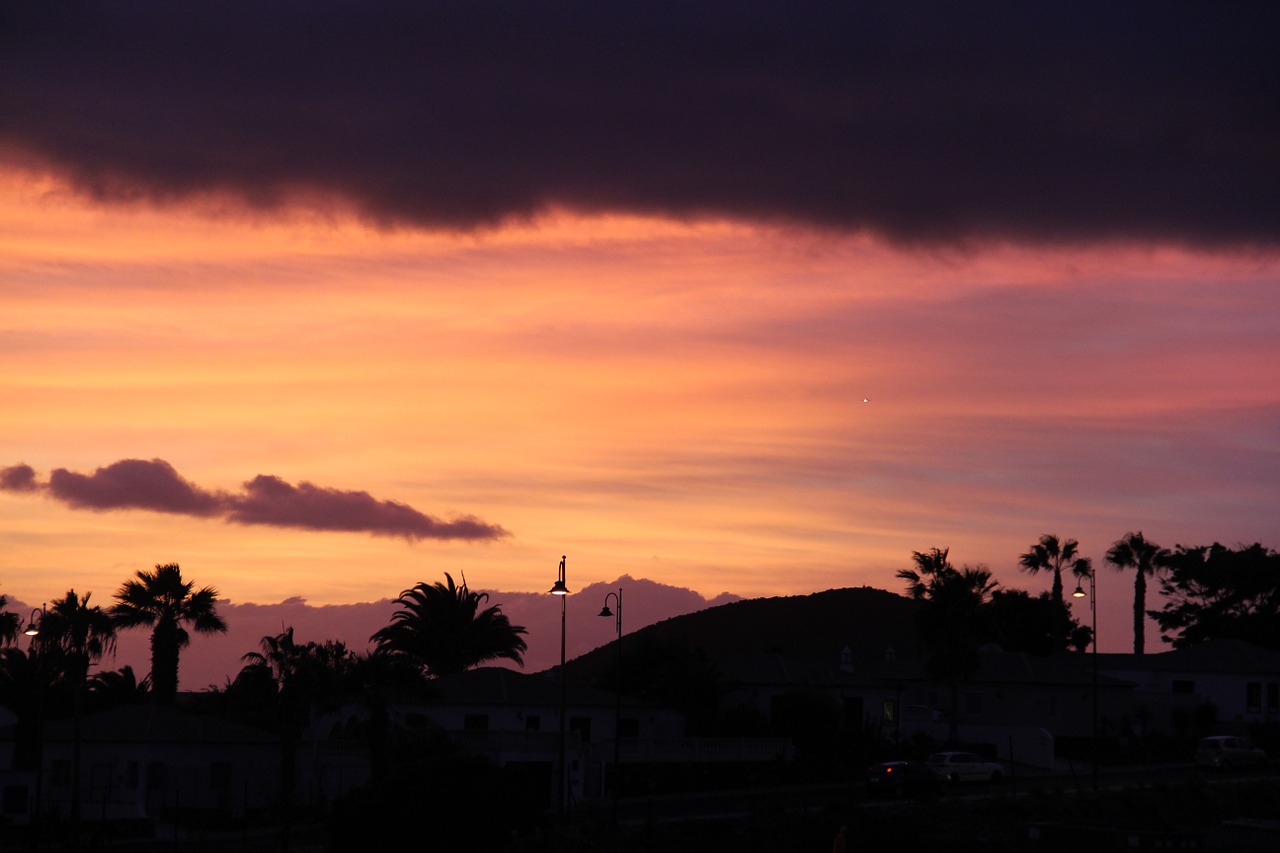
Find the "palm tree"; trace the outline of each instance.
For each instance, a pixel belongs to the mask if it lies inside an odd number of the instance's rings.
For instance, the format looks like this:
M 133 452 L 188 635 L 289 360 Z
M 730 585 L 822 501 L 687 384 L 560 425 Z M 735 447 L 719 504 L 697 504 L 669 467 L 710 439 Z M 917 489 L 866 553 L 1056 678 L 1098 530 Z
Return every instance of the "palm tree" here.
M 249 652 L 241 657 L 245 664 L 236 680 L 236 685 L 264 701 L 281 734 L 281 803 L 283 816 L 281 849 L 287 849 L 292 825 L 292 808 L 295 793 L 297 740 L 307 722 L 312 704 L 323 699 L 336 700 L 340 698 L 344 681 L 355 667 L 355 655 L 339 641 L 295 643 L 293 627 L 287 627 L 281 634 L 264 636 L 260 642 L 260 652 Z
M 195 591 L 193 582 L 183 580 L 179 564 L 157 565 L 154 572 L 139 570 L 135 578 L 122 585 L 115 596 L 117 602 L 110 611 L 119 626 L 126 628 L 151 627 L 151 678 L 153 697 L 158 702 L 171 704 L 177 693 L 179 656 L 180 650 L 189 644 L 190 638 L 185 626 L 189 625 L 200 633 L 225 633 L 228 627 L 216 610 L 217 590 L 207 586 Z
M 289 713 L 305 713 L 312 702 L 328 699 L 336 701 L 348 686 L 357 663 L 355 654 L 340 641 L 295 643 L 294 630 L 290 625 L 280 635 L 264 636 L 260 642 L 260 652 L 249 652 L 241 657 L 244 664 L 241 674 L 246 683 L 270 684 L 282 709 Z
M 114 652 L 116 641 L 116 625 L 108 611 L 97 605 L 90 605 L 91 592 L 81 598 L 71 589 L 63 598 L 54 600 L 41 617 L 40 630 L 33 645 L 42 654 L 53 655 L 60 662 L 64 676 L 78 685 L 86 680 L 89 668 L 107 654 Z
M 28 652 L 16 647 L 0 648 L 0 705 L 11 710 L 17 716 L 13 734 L 13 765 L 15 769 L 36 770 L 40 765 L 43 720 L 49 718 L 50 705 L 61 705 L 58 689 L 66 687 L 65 681 L 59 681 L 59 673 L 54 671 L 52 657 L 39 655 L 34 643 Z
M 949 739 L 954 743 L 958 738 L 958 706 L 959 684 L 979 667 L 978 647 L 982 633 L 984 608 L 999 585 L 992 577 L 991 571 L 984 566 L 955 568 L 948 561 L 949 549 L 933 549 L 928 552 L 913 552 L 914 569 L 899 570 L 898 577 L 908 582 L 908 591 L 913 599 L 924 602 L 920 614 L 922 638 L 932 650 L 928 664 L 931 674 L 949 683 L 951 704 Z
M 98 672 L 90 679 L 88 687 L 91 705 L 96 708 L 110 708 L 126 705 L 143 703 L 150 698 L 150 677 L 145 677 L 139 681 L 131 665 L 125 665 L 119 669 Z
M 370 639 L 375 642 L 377 652 L 407 655 L 415 660 L 426 672 L 435 677 L 457 673 L 491 660 L 507 659 L 523 666 L 522 653 L 528 648 L 521 636 L 526 633 L 525 627 L 512 625 L 497 605 L 479 609 L 488 598 L 487 594 L 470 592 L 464 577 L 462 586 L 456 586 L 452 577 L 446 572 L 447 584 L 419 582 L 416 586 L 401 593 L 397 600 L 400 608 L 392 617 L 391 624 L 376 632 Z
M 1138 655 L 1145 654 L 1145 613 L 1146 579 L 1166 563 L 1171 552 L 1145 540 L 1141 531 L 1128 533 L 1115 542 L 1106 555 L 1106 561 L 1120 571 L 1131 569 L 1135 571 L 1135 586 L 1133 611 L 1134 653 Z
M 1019 564 L 1022 569 L 1033 575 L 1043 571 L 1052 572 L 1052 599 L 1055 609 L 1054 644 L 1056 652 L 1066 648 L 1070 627 L 1070 623 L 1062 579 L 1063 570 L 1068 569 L 1078 578 L 1088 577 L 1091 570 L 1091 560 L 1078 556 L 1078 542 L 1074 539 L 1061 540 L 1054 534 L 1043 534 L 1037 543 L 1019 558 Z
M 935 547 L 927 552 L 913 552 L 912 557 L 917 569 L 904 569 L 897 572 L 898 577 L 908 582 L 908 592 L 913 600 L 923 600 L 929 598 L 930 583 L 938 577 L 954 570 L 948 560 L 949 548 L 939 549 Z
M 40 618 L 40 632 L 32 646 L 41 656 L 50 655 L 58 661 L 73 690 L 73 747 L 70 814 L 72 825 L 71 846 L 75 850 L 82 794 L 80 782 L 82 742 L 81 725 L 85 690 L 89 667 L 108 653 L 113 653 L 116 645 L 116 625 L 110 613 L 99 606 L 90 604 L 91 593 L 86 593 L 82 599 L 72 589 L 61 599 L 55 599 Z

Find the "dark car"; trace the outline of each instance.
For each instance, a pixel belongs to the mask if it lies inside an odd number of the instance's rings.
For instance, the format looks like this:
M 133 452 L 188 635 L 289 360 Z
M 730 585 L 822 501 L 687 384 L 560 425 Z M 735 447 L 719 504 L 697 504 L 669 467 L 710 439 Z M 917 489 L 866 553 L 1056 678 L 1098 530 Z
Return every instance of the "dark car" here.
M 946 785 L 946 780 L 940 777 L 926 763 L 910 760 L 886 761 L 873 765 L 867 771 L 867 791 L 871 796 L 896 798 L 905 796 L 912 797 L 941 793 Z

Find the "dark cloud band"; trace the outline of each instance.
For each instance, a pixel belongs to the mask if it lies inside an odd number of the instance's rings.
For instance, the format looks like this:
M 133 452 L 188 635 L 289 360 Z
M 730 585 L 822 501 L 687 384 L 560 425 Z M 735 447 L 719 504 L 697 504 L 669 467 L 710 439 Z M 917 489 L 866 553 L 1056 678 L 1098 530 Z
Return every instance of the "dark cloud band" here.
M 1041 3 L 767 2 L 421 2 L 417 0 L 173 3 L 50 0 L 0 4 L 0 145 L 13 162 L 50 167 L 100 199 L 178 199 L 208 191 L 268 210 L 298 197 L 340 199 L 380 223 L 466 229 L 535 214 L 552 206 L 688 216 L 707 214 L 868 230 L 907 242 L 999 238 L 1025 241 L 1154 240 L 1209 245 L 1280 244 L 1280 50 L 1280 17 L 1274 3 L 1045 2 Z
M 242 494 L 207 491 L 187 481 L 165 460 L 121 460 L 87 475 L 56 468 L 42 485 L 29 465 L 16 465 L 0 470 L 0 490 L 15 492 L 43 492 L 73 508 L 93 510 L 142 510 L 200 517 L 221 517 L 233 523 L 331 531 L 365 532 L 375 535 L 420 539 L 494 540 L 508 535 L 504 529 L 467 515 L 450 521 L 439 520 L 398 502 L 377 500 L 366 492 L 329 489 L 305 482 L 295 486 L 275 476 L 260 475 L 245 484 Z

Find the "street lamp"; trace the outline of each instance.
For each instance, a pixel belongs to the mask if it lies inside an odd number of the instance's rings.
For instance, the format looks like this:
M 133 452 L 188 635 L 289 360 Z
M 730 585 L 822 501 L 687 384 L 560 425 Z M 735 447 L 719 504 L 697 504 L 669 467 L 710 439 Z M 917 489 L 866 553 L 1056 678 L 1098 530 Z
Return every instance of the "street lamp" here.
M 1097 600 L 1095 584 L 1095 571 L 1091 566 L 1087 574 L 1090 584 L 1088 595 L 1090 600 L 1092 641 L 1091 657 L 1092 667 L 1092 720 L 1091 741 L 1092 763 L 1092 786 L 1095 797 L 1098 791 L 1098 753 L 1097 748 L 1098 726 L 1098 655 L 1097 620 Z M 1087 596 L 1078 580 L 1076 589 L 1072 593 L 1073 597 L 1078 599 Z
M 615 708 L 614 749 L 613 772 L 610 782 L 610 791 L 612 803 L 614 824 L 616 828 L 618 815 L 618 802 L 620 779 L 620 739 L 622 671 L 622 590 L 620 587 L 616 593 L 611 592 L 606 594 L 603 607 L 598 616 L 603 617 L 615 616 L 616 641 Z M 609 598 L 615 599 L 616 612 L 609 610 Z
M 28 626 L 24 631 L 24 635 L 30 637 L 34 637 L 39 634 L 39 630 L 37 620 L 37 613 L 42 620 L 44 613 L 44 606 L 37 608 L 33 608 Z
M 557 806 L 557 830 L 562 834 L 566 799 L 566 706 L 565 667 L 566 645 L 566 599 L 570 592 L 566 584 L 566 557 L 562 556 L 558 569 L 558 577 L 549 593 L 561 598 L 561 611 L 560 666 L 558 674 L 559 684 L 559 720 Z

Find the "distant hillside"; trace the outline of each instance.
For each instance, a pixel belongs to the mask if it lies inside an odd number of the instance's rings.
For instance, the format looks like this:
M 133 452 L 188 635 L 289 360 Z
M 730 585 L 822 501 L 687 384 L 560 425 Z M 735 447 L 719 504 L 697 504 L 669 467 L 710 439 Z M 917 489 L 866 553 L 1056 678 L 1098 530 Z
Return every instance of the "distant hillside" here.
M 893 593 L 868 587 L 830 590 L 805 596 L 748 599 L 674 617 L 623 636 L 623 651 L 650 642 L 665 643 L 683 638 L 694 648 L 703 648 L 712 659 L 763 653 L 778 653 L 837 666 L 843 647 L 849 647 L 855 667 L 881 661 L 891 646 L 898 655 L 912 655 L 920 650 L 917 626 L 918 603 Z M 566 670 L 576 676 L 589 678 L 612 666 L 617 648 L 611 643 L 567 663 Z

